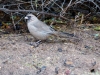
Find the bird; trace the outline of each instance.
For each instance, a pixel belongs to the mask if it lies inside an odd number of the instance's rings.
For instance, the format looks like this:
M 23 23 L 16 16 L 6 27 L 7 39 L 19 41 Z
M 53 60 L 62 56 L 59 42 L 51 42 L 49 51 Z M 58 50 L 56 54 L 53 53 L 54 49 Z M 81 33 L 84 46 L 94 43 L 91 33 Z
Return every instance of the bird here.
M 49 38 L 49 36 L 54 35 L 54 36 L 67 38 L 70 37 L 74 37 L 74 34 L 71 34 L 66 32 L 62 32 L 54 30 L 51 26 L 49 26 L 45 23 L 39 20 L 36 16 L 31 13 L 30 13 L 25 16 L 25 20 L 27 20 L 27 26 L 29 31 L 33 36 L 36 40 L 45 40 Z

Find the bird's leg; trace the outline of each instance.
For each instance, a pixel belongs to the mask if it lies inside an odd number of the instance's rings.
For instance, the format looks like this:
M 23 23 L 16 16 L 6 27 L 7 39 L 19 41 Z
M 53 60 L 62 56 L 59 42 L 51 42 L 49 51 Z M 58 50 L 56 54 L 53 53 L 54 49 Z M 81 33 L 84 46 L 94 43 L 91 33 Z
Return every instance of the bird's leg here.
M 35 42 L 32 42 L 29 44 L 35 47 L 37 47 L 41 44 L 41 40 L 39 40 Z
M 39 46 L 41 44 L 41 40 L 39 40 L 36 42 L 37 46 Z

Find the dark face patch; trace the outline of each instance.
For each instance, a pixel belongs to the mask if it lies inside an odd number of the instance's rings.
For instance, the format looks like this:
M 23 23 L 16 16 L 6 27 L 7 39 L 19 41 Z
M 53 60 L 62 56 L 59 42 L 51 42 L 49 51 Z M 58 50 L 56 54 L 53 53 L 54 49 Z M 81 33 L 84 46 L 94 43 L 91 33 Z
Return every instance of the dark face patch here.
M 31 16 L 27 16 L 28 18 L 29 21 L 31 18 Z

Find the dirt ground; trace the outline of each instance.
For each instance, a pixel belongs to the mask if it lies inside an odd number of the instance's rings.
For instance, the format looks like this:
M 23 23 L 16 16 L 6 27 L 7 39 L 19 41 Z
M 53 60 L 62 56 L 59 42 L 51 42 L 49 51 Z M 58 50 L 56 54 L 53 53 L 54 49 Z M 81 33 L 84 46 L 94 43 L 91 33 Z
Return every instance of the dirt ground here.
M 44 42 L 37 47 L 36 48 L 29 43 L 32 41 L 28 40 L 27 40 L 26 36 L 31 39 L 34 38 L 29 34 L 31 33 L 23 34 L 0 34 L 0 75 L 100 75 L 100 37 L 99 38 L 97 35 L 99 34 L 100 35 L 100 31 L 84 30 L 82 31 L 76 31 L 76 34 L 83 40 L 81 40 L 76 44 L 69 42 L 58 42 L 52 43 Z

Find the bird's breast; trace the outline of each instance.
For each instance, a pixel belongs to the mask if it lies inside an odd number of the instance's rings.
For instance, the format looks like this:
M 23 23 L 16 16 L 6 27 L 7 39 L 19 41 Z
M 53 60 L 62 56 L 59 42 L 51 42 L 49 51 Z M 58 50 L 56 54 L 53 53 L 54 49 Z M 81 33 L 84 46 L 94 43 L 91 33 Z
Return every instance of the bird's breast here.
M 34 37 L 39 40 L 44 40 L 50 35 L 48 33 L 42 30 L 40 30 L 33 25 L 28 25 L 28 29 L 29 31 L 33 36 Z

